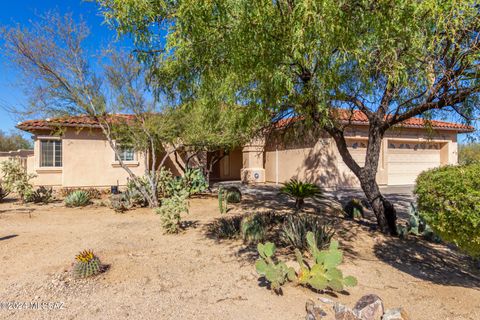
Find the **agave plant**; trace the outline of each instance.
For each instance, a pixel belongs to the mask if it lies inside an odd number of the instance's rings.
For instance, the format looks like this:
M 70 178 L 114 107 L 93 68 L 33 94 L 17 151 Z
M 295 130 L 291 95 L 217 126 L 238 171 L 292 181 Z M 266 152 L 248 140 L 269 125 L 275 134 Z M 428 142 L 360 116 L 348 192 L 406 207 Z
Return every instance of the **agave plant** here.
M 103 267 L 99 258 L 94 254 L 92 250 L 84 250 L 74 257 L 76 261 L 74 267 L 74 272 L 75 276 L 80 278 L 84 278 L 96 275 L 103 271 Z
M 88 193 L 84 191 L 74 191 L 67 196 L 64 201 L 66 206 L 69 207 L 79 207 L 88 205 L 90 202 L 90 197 Z
M 280 192 L 289 196 L 290 197 L 295 199 L 295 207 L 298 211 L 303 208 L 305 198 L 309 198 L 321 195 L 322 191 L 317 185 L 309 183 L 302 182 L 292 178 L 289 182 L 285 183 L 283 187 L 280 190 Z

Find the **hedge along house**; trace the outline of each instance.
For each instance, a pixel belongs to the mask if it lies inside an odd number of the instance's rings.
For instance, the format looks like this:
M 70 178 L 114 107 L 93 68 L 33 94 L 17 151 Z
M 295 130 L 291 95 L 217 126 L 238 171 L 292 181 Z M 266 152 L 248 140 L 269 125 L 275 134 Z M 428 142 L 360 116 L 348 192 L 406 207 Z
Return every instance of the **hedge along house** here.
M 261 138 L 257 138 L 241 148 L 232 151 L 215 164 L 211 176 L 211 180 L 241 180 L 247 183 L 282 183 L 293 178 L 311 182 L 330 187 L 346 187 L 358 185 L 358 180 L 343 162 L 332 138 L 321 132 L 300 132 L 294 127 L 288 128 L 293 119 L 285 119 L 280 121 L 273 133 Z M 27 171 L 37 175 L 33 184 L 58 187 L 108 187 L 114 185 L 125 185 L 128 179 L 128 174 L 119 164 L 112 149 L 95 120 L 85 116 L 26 121 L 16 125 L 19 129 L 32 133 L 34 142 L 34 153 L 26 157 Z M 457 134 L 474 131 L 472 127 L 450 122 L 410 119 L 386 133 L 381 149 L 377 180 L 380 185 L 406 185 L 413 184 L 417 175 L 424 170 L 438 166 L 457 163 Z M 359 110 L 348 116 L 344 113 L 340 113 L 340 120 L 349 125 L 346 134 L 349 150 L 357 162 L 362 166 L 365 160 L 367 140 L 368 120 Z M 121 158 L 136 175 L 143 175 L 145 171 L 145 155 L 124 147 L 121 151 Z M 165 165 L 176 175 L 180 175 L 181 171 L 172 157 Z M 61 134 L 55 134 L 61 126 Z M 125 118 L 129 115 L 117 115 Z

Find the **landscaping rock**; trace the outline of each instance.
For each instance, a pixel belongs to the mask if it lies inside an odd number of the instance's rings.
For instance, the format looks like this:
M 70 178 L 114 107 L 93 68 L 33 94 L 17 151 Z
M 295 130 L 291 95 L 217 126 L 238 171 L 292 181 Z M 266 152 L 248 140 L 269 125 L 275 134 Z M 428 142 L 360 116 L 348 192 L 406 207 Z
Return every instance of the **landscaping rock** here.
M 410 318 L 406 312 L 403 308 L 396 308 L 394 309 L 390 309 L 385 312 L 382 318 L 382 320 L 410 320 Z
M 333 308 L 334 308 L 335 314 L 335 320 L 361 320 L 363 319 L 359 318 L 355 312 L 347 307 L 339 303 L 336 303 Z
M 381 320 L 384 313 L 384 309 L 383 302 L 380 297 L 374 294 L 369 294 L 360 298 L 356 304 L 353 310 L 358 316 L 362 320 Z
M 313 300 L 308 300 L 306 303 L 306 310 L 307 314 L 305 319 L 308 320 L 319 320 L 326 316 L 327 315 L 325 311 L 314 303 Z

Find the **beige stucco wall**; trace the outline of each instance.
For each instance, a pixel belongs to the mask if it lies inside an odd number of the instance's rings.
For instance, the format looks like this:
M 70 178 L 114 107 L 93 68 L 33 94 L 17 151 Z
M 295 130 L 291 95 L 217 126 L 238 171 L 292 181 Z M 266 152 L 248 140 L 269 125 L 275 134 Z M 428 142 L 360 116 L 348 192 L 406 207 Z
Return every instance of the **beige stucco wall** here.
M 272 183 L 283 183 L 292 178 L 319 184 L 324 186 L 333 187 L 339 186 L 343 187 L 358 186 L 358 180 L 343 161 L 332 138 L 320 133 L 320 138 L 309 137 L 304 134 L 298 134 L 295 140 L 285 140 L 281 138 L 268 138 L 265 149 L 265 181 Z M 395 142 L 438 143 L 441 147 L 437 152 L 441 165 L 458 163 L 457 142 L 457 133 L 453 131 L 442 131 L 430 132 L 424 129 L 399 129 L 388 131 L 382 143 L 377 178 L 379 184 L 390 185 L 405 184 L 406 179 L 401 179 L 393 174 L 389 175 L 389 150 L 388 145 L 390 141 Z M 346 132 L 347 144 L 351 147 L 354 142 L 368 144 L 366 127 L 355 127 Z M 364 166 L 366 148 L 354 149 L 350 148 L 350 152 L 359 165 Z M 405 171 L 420 171 L 428 167 L 420 161 L 405 164 Z M 416 152 L 412 151 L 405 151 L 407 158 L 413 159 L 424 155 L 429 152 Z M 435 163 L 432 159 L 430 167 Z
M 100 130 L 96 129 L 87 129 L 81 130 L 67 129 L 61 137 L 55 137 L 49 136 L 47 132 L 37 132 L 34 138 L 34 148 L 35 156 L 30 163 L 29 171 L 38 175 L 33 181 L 36 186 L 41 185 L 59 187 L 108 187 L 114 185 L 125 185 L 127 182 L 128 174 L 115 160 L 114 152 Z M 40 167 L 40 141 L 43 139 L 53 139 L 62 139 L 62 168 L 56 168 L 49 167 L 45 168 Z M 137 175 L 143 175 L 145 170 L 144 157 L 140 152 L 135 155 L 135 161 L 127 162 L 128 166 L 133 173 Z

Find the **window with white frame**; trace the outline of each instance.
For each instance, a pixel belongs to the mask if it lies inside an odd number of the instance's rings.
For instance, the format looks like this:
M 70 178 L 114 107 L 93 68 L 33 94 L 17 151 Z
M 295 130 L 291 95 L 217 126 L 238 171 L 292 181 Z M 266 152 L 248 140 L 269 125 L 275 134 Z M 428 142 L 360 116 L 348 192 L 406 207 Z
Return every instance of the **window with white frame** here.
M 40 167 L 62 167 L 62 140 L 40 140 Z
M 118 161 L 120 156 L 120 160 L 125 161 L 134 161 L 135 159 L 135 153 L 133 147 L 125 146 L 118 146 L 119 158 L 116 154 L 115 158 L 117 162 Z

